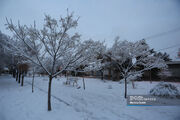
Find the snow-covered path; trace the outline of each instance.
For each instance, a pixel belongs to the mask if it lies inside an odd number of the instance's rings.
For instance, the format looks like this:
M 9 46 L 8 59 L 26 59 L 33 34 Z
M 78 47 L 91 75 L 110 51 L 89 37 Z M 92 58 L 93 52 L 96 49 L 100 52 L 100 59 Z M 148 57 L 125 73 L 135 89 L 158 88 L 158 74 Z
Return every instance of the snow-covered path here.
M 119 84 L 116 82 L 103 82 L 99 80 L 95 79 L 86 78 L 86 90 L 81 89 L 77 89 L 73 87 L 62 85 L 65 80 L 65 77 L 54 79 L 52 83 L 52 95 L 55 97 L 52 97 L 52 111 L 50 112 L 47 111 L 47 95 L 48 77 L 35 77 L 35 90 L 33 94 L 31 91 L 31 78 L 25 78 L 25 83 L 22 88 L 11 76 L 0 76 L 0 120 L 180 120 L 180 106 L 140 106 L 142 107 L 134 106 L 127 106 L 126 101 L 123 97 L 123 84 Z M 137 83 L 137 88 L 133 90 L 129 84 L 129 94 L 135 93 L 139 93 L 146 94 L 149 90 L 155 83 L 150 85 L 146 82 Z M 61 102 L 57 99 L 63 100 L 71 105 L 69 106 Z M 82 82 L 81 80 L 77 82 L 82 87 Z M 113 89 L 108 89 L 110 85 Z

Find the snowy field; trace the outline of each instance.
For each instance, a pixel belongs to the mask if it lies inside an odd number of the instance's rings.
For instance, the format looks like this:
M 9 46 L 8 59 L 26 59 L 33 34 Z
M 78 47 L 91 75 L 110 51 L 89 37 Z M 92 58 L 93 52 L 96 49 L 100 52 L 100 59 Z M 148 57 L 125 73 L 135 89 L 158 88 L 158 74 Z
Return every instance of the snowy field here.
M 82 87 L 79 90 L 74 87 L 65 85 L 63 83 L 67 78 L 61 77 L 52 80 L 52 93 L 53 97 L 51 98 L 52 106 L 52 111 L 50 112 L 47 111 L 47 97 L 48 77 L 35 77 L 35 84 L 34 93 L 31 92 L 31 87 L 30 83 L 32 78 L 28 77 L 25 77 L 25 82 L 22 88 L 15 80 L 15 79 L 8 75 L 0 76 L 0 120 L 180 120 L 180 106 L 127 106 L 124 97 L 124 84 L 119 84 L 118 82 L 114 82 L 108 81 L 104 82 L 98 79 L 85 78 L 86 90 L 83 89 L 82 84 L 82 78 L 79 78 L 78 84 Z M 128 94 L 148 94 L 150 89 L 155 86 L 158 82 L 149 83 L 151 82 L 135 82 L 136 87 L 137 88 L 133 89 L 131 84 L 128 85 Z M 180 90 L 180 83 L 175 84 Z M 64 104 L 61 100 L 66 101 L 69 105 Z

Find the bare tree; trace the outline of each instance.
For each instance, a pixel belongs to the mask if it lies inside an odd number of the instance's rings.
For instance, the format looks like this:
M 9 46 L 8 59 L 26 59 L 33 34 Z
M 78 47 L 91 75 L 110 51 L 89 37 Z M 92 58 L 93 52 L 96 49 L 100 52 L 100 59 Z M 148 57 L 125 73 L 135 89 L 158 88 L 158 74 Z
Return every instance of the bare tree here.
M 51 109 L 51 89 L 52 79 L 66 69 L 70 69 L 75 65 L 79 64 L 90 58 L 93 54 L 92 49 L 96 48 L 95 47 L 91 42 L 87 41 L 81 42 L 80 39 L 80 35 L 77 33 L 73 33 L 72 29 L 77 27 L 78 23 L 78 18 L 74 19 L 73 13 L 66 12 L 68 14 L 64 17 L 60 17 L 59 21 L 55 19 L 50 17 L 49 15 L 45 15 L 44 24 L 43 28 L 42 29 L 38 29 L 37 30 L 36 25 L 35 21 L 34 24 L 29 27 L 25 25 L 21 25 L 18 21 L 18 25 L 14 25 L 12 21 L 7 19 L 7 25 L 6 23 L 7 28 L 13 32 L 16 39 L 17 40 L 13 42 L 14 44 L 12 49 L 10 50 L 24 57 L 30 61 L 34 64 L 40 67 L 47 73 L 49 77 L 48 92 L 48 111 L 52 110 Z
M 112 48 L 107 52 L 112 54 L 105 54 L 106 57 L 110 57 L 113 62 L 117 64 L 116 65 L 119 70 L 121 75 L 124 79 L 125 83 L 125 92 L 124 97 L 127 98 L 127 79 L 128 79 L 133 76 L 137 76 L 142 74 L 143 72 L 154 68 L 158 68 L 162 69 L 167 67 L 167 66 L 164 61 L 164 60 L 159 57 L 153 55 L 150 48 L 149 47 L 146 43 L 145 40 L 141 40 L 136 42 L 121 41 L 120 42 L 119 37 L 117 37 L 112 47 Z

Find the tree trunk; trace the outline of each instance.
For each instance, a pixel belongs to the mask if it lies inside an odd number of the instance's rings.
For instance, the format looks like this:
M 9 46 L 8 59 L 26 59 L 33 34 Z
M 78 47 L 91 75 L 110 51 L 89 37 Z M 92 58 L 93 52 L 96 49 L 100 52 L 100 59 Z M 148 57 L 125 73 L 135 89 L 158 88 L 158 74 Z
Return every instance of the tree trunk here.
M 21 72 L 19 72 L 18 83 L 20 83 L 21 76 Z
M 103 69 L 101 72 L 101 80 L 104 80 Z
M 127 77 L 125 77 L 125 93 L 124 97 L 127 98 Z
M 109 76 L 108 74 L 110 81 L 111 79 L 111 69 L 108 69 L 109 73 Z
M 13 69 L 13 78 L 17 77 L 16 76 L 16 71 L 17 70 Z
M 21 86 L 23 86 L 24 80 L 24 72 L 22 72 L 22 75 Z
M 49 82 L 48 91 L 48 111 L 51 111 L 51 88 L 52 76 L 50 74 L 49 78 Z
M 33 68 L 33 73 L 32 86 L 32 94 L 34 91 L 34 70 Z
M 16 81 L 18 81 L 18 69 L 16 72 Z

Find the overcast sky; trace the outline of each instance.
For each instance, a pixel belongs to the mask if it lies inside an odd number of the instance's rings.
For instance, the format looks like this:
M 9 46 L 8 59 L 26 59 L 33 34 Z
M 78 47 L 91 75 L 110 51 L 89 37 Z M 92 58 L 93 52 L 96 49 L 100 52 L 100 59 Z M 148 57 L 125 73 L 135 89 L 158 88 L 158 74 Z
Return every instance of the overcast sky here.
M 180 27 L 180 0 L 0 0 L 0 30 L 4 33 L 9 34 L 4 25 L 6 21 L 5 22 L 5 17 L 12 18 L 16 24 L 18 19 L 24 24 L 31 24 L 35 20 L 39 27 L 43 25 L 44 14 L 48 14 L 53 16 L 53 17 L 57 18 L 61 15 L 65 15 L 67 7 L 70 11 L 74 11 L 76 16 L 80 16 L 79 25 L 77 31 L 82 35 L 82 39 L 87 39 L 91 38 L 97 40 L 106 41 L 107 46 L 111 46 L 114 38 L 119 35 L 121 40 L 135 41 L 153 35 L 171 30 Z M 178 44 L 180 44 L 180 30 L 163 36 L 152 39 L 147 39 L 147 43 L 149 43 L 150 47 L 157 50 Z M 169 53 L 175 61 L 179 47 L 176 46 L 175 48 L 164 50 Z

